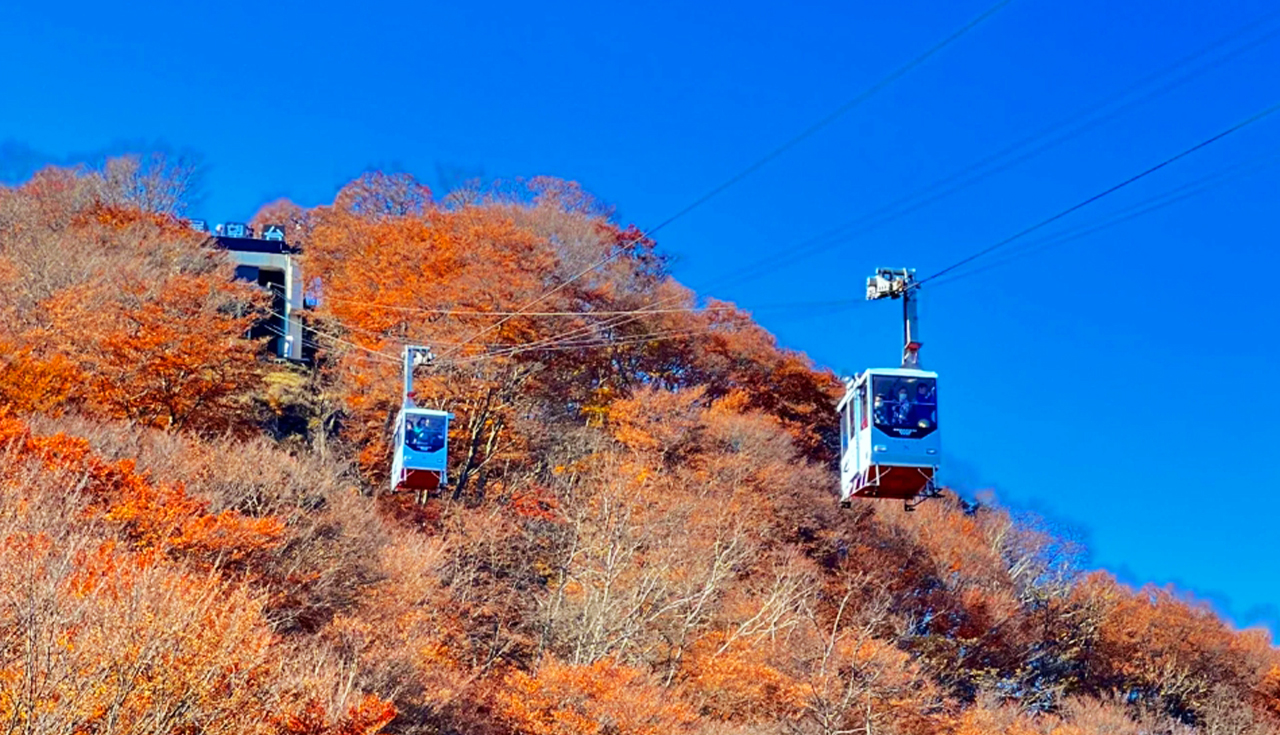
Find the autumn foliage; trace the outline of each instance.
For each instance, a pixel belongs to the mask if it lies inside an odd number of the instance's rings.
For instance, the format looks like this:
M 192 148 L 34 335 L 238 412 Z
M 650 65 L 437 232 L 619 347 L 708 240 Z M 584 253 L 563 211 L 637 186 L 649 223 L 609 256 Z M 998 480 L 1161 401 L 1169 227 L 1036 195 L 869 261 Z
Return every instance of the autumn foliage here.
M 152 426 L 220 431 L 249 425 L 251 410 L 245 394 L 258 383 L 257 346 L 244 337 L 264 297 L 255 290 L 231 280 L 231 264 L 201 243 L 203 238 L 174 217 L 116 205 L 106 178 L 50 168 L 20 188 L 0 190 L 0 348 L 0 374 L 13 379 L 0 388 L 0 397 L 19 408 L 52 411 L 77 410 Z
M 24 733 L 169 733 L 590 735 L 747 734 L 1042 735 L 1280 733 L 1280 653 L 1262 631 L 1236 631 L 1207 606 L 1174 589 L 1134 589 L 1082 565 L 1082 549 L 1041 522 L 988 501 L 945 496 L 908 515 L 892 503 L 840 509 L 833 500 L 837 379 L 775 340 L 732 303 L 700 298 L 670 278 L 656 244 L 573 184 L 544 178 L 436 193 L 406 175 L 365 174 L 327 204 L 308 209 L 283 200 L 266 206 L 254 222 L 284 223 L 309 279 L 312 366 L 281 365 L 247 336 L 267 297 L 235 279 L 229 262 L 173 213 L 183 211 L 163 165 L 149 159 L 92 170 L 46 170 L 19 187 L 0 189 L 0 725 Z M 430 344 L 437 359 L 416 374 L 416 402 L 452 411 L 450 487 L 440 498 L 388 492 L 390 418 L 400 403 L 400 347 Z

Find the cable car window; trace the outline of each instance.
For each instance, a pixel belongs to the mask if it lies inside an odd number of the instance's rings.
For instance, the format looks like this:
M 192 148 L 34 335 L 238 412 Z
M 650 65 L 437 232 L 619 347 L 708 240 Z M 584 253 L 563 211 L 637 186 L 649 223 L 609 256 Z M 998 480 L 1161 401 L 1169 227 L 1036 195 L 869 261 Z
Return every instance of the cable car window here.
M 850 403 L 846 403 L 841 413 L 841 428 L 840 432 L 841 442 L 841 451 L 842 455 L 846 452 L 848 445 L 848 441 L 850 434 L 850 422 L 849 417 Z
M 866 429 L 868 425 L 867 392 L 867 385 L 863 385 L 858 388 L 857 397 L 857 414 L 859 417 L 859 429 Z
M 901 438 L 921 438 L 930 434 L 937 429 L 937 407 L 936 380 L 932 378 L 920 378 L 901 376 L 873 376 L 872 381 L 873 400 L 872 411 L 874 423 L 877 429 L 891 436 Z
M 406 447 L 416 452 L 427 453 L 436 453 L 445 447 L 445 417 L 438 415 L 418 415 L 407 413 L 404 420 L 404 442 Z

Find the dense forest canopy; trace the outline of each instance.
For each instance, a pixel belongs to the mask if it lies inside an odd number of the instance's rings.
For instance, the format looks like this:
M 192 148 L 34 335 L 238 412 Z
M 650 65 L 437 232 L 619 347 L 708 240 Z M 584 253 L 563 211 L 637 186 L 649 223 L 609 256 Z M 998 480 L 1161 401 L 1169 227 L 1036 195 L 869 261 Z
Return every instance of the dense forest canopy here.
M 308 277 L 314 365 L 275 361 L 247 329 L 270 310 L 268 295 L 233 278 L 232 265 L 180 218 L 185 172 L 152 159 L 124 159 L 98 170 L 50 169 L 0 193 L 0 720 L 13 733 L 462 733 L 553 735 L 777 734 L 1026 735 L 1280 734 L 1280 654 L 1264 631 L 1235 631 L 1206 605 L 1172 589 L 1133 589 L 1082 565 L 1082 549 L 1032 518 L 948 493 L 909 515 L 899 505 L 862 502 L 842 511 L 834 500 L 837 378 L 777 342 L 732 303 L 699 298 L 671 278 L 658 247 L 573 183 L 544 178 L 436 193 L 406 175 L 367 174 L 345 186 L 330 205 L 306 209 L 284 200 L 264 206 L 253 223 L 284 223 Z M 450 487 L 440 498 L 388 492 L 390 421 L 401 400 L 399 350 L 405 343 L 432 345 L 437 359 L 416 375 L 417 402 L 452 411 Z

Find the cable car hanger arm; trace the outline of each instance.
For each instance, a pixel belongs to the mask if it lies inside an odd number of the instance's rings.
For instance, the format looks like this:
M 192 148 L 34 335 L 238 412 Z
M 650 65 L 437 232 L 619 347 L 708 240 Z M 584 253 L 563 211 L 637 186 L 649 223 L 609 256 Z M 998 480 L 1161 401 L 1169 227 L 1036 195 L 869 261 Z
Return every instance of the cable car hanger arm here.
M 899 269 L 879 268 L 874 276 L 867 279 L 867 300 L 889 299 L 901 299 L 903 303 L 904 346 L 902 360 L 902 367 L 908 369 L 920 369 L 919 352 L 922 346 L 915 293 L 919 286 L 913 269 L 903 268 Z

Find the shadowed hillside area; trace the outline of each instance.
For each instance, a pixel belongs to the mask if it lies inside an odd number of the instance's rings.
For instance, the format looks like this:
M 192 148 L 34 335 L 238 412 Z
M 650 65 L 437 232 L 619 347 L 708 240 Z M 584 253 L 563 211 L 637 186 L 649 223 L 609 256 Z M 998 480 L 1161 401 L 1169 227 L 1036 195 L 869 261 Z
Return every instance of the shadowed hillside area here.
M 406 175 L 366 174 L 313 210 L 283 200 L 265 205 L 251 225 L 282 224 L 306 274 L 309 363 L 279 361 L 249 329 L 272 316 L 271 294 L 235 279 L 232 262 L 179 216 L 190 173 L 155 157 L 119 158 L 95 170 L 49 168 L 0 193 L 0 728 L 19 734 L 194 733 L 546 735 L 1260 735 L 1280 732 L 1280 653 L 1263 630 L 1235 630 L 1206 605 L 1174 589 L 1130 589 L 1106 572 L 1082 568 L 1083 550 L 1032 517 L 946 493 L 907 514 L 899 501 L 836 503 L 839 379 L 775 339 L 733 304 L 697 296 L 670 277 L 660 248 L 575 184 L 546 177 L 436 193 Z M 417 405 L 451 411 L 449 486 L 438 494 L 390 491 L 393 420 L 402 400 L 400 351 L 405 344 L 430 345 L 436 358 L 416 372 Z

